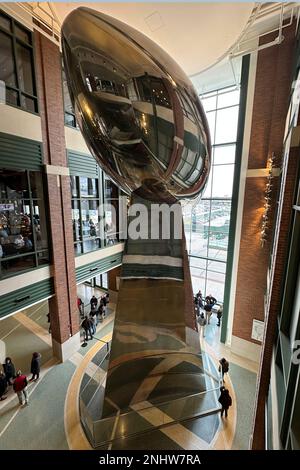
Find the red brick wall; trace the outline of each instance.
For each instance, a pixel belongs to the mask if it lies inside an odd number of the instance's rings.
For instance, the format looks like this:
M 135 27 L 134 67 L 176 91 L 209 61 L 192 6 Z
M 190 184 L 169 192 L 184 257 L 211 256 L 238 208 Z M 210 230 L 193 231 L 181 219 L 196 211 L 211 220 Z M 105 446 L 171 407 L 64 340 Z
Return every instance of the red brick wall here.
M 299 147 L 290 149 L 287 168 L 286 177 L 282 182 L 282 187 L 284 187 L 284 195 L 282 203 L 282 211 L 279 226 L 280 227 L 277 245 L 274 252 L 271 274 L 271 283 L 268 296 L 268 309 L 266 317 L 266 325 L 257 386 L 254 415 L 252 449 L 264 449 L 265 443 L 265 417 L 264 410 L 269 388 L 271 364 L 274 344 L 277 328 L 277 321 L 280 310 L 285 269 L 288 253 L 288 245 L 294 193 L 297 181 L 299 162 Z
M 71 201 L 69 177 L 55 174 L 47 174 L 49 205 L 49 217 L 52 245 L 55 297 L 50 300 L 50 312 L 52 335 L 57 342 L 62 343 L 79 331 L 77 304 L 76 300 L 77 296 L 76 289 L 74 252 L 71 213 Z M 43 141 L 44 163 L 57 166 L 67 167 L 64 129 L 64 115 L 62 89 L 61 62 L 59 47 L 37 31 L 34 32 L 35 43 L 37 82 Z
M 284 29 L 285 39 L 283 43 L 260 51 L 258 57 L 253 107 L 248 166 L 249 169 L 259 169 L 266 168 L 268 159 L 274 152 L 277 157 L 276 165 L 280 167 L 286 116 L 288 108 L 291 80 L 293 52 L 295 39 L 294 32 L 294 26 Z M 242 225 L 242 233 L 239 257 L 233 329 L 233 335 L 255 343 L 251 338 L 252 325 L 253 319 L 264 320 L 264 297 L 267 285 L 267 272 L 269 260 L 272 227 L 269 231 L 269 237 L 265 246 L 261 248 L 260 237 L 264 200 L 264 192 L 267 179 L 263 177 L 248 177 L 246 181 Z M 262 38 L 260 44 L 266 43 L 274 39 L 278 35 L 273 33 Z M 275 181 L 272 196 L 273 213 L 276 205 L 276 183 Z

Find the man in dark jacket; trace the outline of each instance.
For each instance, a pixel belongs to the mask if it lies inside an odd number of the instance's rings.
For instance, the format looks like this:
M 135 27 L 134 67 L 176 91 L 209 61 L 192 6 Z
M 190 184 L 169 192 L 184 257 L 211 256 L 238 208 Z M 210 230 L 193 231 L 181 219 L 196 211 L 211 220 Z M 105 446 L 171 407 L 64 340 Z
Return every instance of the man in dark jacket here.
M 8 357 L 5 359 L 5 363 L 3 364 L 3 368 L 6 378 L 8 386 L 9 385 L 13 385 L 13 380 L 15 377 L 15 367 L 10 357 Z
M 91 309 L 96 308 L 97 308 L 98 301 L 96 297 L 95 296 L 94 294 L 90 300 Z
M 205 304 L 204 309 L 206 313 L 206 315 L 207 323 L 210 324 L 210 318 L 212 313 L 212 309 L 215 304 L 217 301 L 210 293 L 205 299 Z
M 222 374 L 222 378 L 224 381 L 224 374 L 229 372 L 229 363 L 224 357 L 219 360 L 220 367 L 219 365 L 219 370 Z
M 226 419 L 228 415 L 228 410 L 229 408 L 232 404 L 232 400 L 229 394 L 229 390 L 224 387 L 221 387 L 221 394 L 218 400 L 222 407 L 221 412 L 221 417 L 223 417 L 224 410 Z
M 93 339 L 92 328 L 92 323 L 90 319 L 86 316 L 85 317 L 81 325 L 82 328 L 84 329 L 86 337 L 85 340 L 88 341 L 88 336 L 90 333 L 90 339 Z
M 23 403 L 23 395 L 25 400 L 25 404 L 28 404 L 27 379 L 26 375 L 23 375 L 20 369 L 17 373 L 17 377 L 14 381 L 13 388 L 18 397 L 20 405 L 24 404 Z
M 39 352 L 34 352 L 32 356 L 31 365 L 31 370 L 32 376 L 30 380 L 31 381 L 35 380 L 35 381 L 39 379 L 40 370 L 40 366 L 41 354 L 37 353 Z
M 5 374 L 1 371 L 0 372 L 0 401 L 5 400 L 7 397 L 4 396 L 6 392 L 7 388 L 7 382 Z

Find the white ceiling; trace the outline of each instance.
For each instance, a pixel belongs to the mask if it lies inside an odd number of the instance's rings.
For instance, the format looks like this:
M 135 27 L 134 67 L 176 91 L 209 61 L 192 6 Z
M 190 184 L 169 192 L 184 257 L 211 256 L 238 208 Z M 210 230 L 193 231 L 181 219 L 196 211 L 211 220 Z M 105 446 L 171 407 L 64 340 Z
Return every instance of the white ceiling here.
M 79 6 L 87 6 L 98 10 L 104 13 L 115 17 L 139 30 L 148 36 L 168 52 L 181 66 L 188 75 L 193 75 L 205 69 L 213 64 L 228 51 L 237 40 L 244 29 L 252 12 L 255 2 L 237 3 L 160 3 L 83 3 L 79 2 L 73 3 L 55 3 L 50 4 L 55 10 L 61 22 L 70 11 Z

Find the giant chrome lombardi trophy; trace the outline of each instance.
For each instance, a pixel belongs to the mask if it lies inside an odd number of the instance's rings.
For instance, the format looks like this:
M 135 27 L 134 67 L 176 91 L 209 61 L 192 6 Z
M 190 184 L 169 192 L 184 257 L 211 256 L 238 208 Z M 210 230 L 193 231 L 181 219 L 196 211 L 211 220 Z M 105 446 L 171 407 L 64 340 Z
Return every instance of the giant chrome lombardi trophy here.
M 211 159 L 210 137 L 206 118 L 201 104 L 192 84 L 180 67 L 167 53 L 145 35 L 116 19 L 88 8 L 78 8 L 69 14 L 62 27 L 62 41 L 64 65 L 70 94 L 77 121 L 90 151 L 106 174 L 126 193 L 131 196 L 131 203 L 142 203 L 149 208 L 154 204 L 159 203 L 180 205 L 180 200 L 196 198 L 201 195 L 207 181 Z M 170 391 L 170 383 L 166 379 L 171 368 L 191 362 L 201 367 L 190 353 L 186 339 L 186 296 L 192 295 L 187 286 L 189 276 L 183 266 L 185 241 L 171 236 L 171 240 L 127 240 L 123 258 L 122 279 L 119 293 L 105 396 L 121 410 L 141 401 L 149 400 L 153 394 L 163 400 Z M 184 380 L 172 384 L 176 397 L 182 393 Z M 149 379 L 154 369 L 156 376 L 155 385 L 149 386 Z M 104 404 L 103 416 L 110 415 L 110 408 Z M 189 393 L 194 390 L 190 383 Z M 185 373 L 183 365 L 179 372 Z

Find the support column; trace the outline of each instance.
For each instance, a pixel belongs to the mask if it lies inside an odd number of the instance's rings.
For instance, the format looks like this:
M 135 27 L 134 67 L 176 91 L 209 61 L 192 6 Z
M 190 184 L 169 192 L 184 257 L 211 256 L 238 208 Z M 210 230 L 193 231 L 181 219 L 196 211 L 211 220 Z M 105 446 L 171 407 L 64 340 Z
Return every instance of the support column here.
M 77 308 L 77 298 L 73 241 L 71 213 L 71 202 L 69 172 L 67 165 L 64 128 L 64 117 L 61 70 L 61 57 L 59 48 L 60 47 L 35 30 L 35 42 L 38 97 L 39 95 L 39 109 L 41 118 L 45 169 L 47 178 L 49 205 L 50 231 L 52 243 L 52 256 L 55 296 L 49 302 L 52 335 L 53 353 L 63 362 L 80 347 L 79 322 Z
M 233 352 L 259 362 L 261 347 L 261 343 L 252 338 L 252 331 L 253 319 L 265 322 L 264 307 L 264 299 L 267 287 L 267 275 L 269 262 L 272 233 L 272 226 L 276 204 L 279 170 L 281 163 L 282 149 L 285 126 L 285 120 L 288 108 L 291 79 L 295 24 L 285 28 L 284 40 L 281 44 L 261 50 L 258 53 L 249 151 L 248 168 L 246 178 L 240 248 L 239 257 L 231 347 Z M 278 168 L 273 181 L 273 189 L 271 195 L 271 210 L 269 214 L 269 227 L 267 243 L 261 247 L 261 235 L 268 170 L 267 172 L 268 160 L 274 152 L 276 158 L 274 166 Z M 275 32 L 260 38 L 260 45 L 266 44 L 275 39 L 279 32 Z

